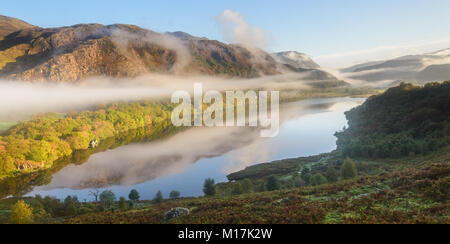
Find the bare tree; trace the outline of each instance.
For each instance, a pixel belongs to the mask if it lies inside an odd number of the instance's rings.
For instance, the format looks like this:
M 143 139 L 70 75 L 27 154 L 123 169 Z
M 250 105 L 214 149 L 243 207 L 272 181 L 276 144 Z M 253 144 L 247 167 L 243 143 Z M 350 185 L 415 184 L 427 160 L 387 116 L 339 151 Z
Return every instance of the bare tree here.
M 89 195 L 93 196 L 95 199 L 95 203 L 98 203 L 98 198 L 100 194 L 100 190 L 96 188 L 97 189 L 92 189 L 94 190 L 89 191 Z

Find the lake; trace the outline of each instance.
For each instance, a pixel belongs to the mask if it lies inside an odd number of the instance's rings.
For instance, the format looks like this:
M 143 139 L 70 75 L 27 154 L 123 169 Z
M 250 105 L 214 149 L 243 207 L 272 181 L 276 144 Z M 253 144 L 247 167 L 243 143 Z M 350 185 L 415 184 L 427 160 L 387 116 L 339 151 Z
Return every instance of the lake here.
M 90 191 L 94 189 L 102 190 L 107 189 L 114 191 L 117 198 L 121 196 L 127 197 L 130 189 L 137 189 L 143 200 L 153 199 L 159 189 L 163 192 L 164 197 L 168 197 L 170 191 L 175 190 L 180 191 L 183 197 L 193 197 L 202 195 L 202 186 L 205 178 L 213 178 L 216 183 L 227 181 L 226 175 L 251 165 L 283 159 L 314 155 L 331 151 L 336 148 L 336 139 L 333 134 L 347 125 L 344 112 L 365 102 L 365 98 L 346 98 L 313 99 L 283 104 L 280 108 L 280 132 L 278 136 L 273 138 L 260 138 L 259 128 L 245 127 L 235 127 L 193 128 L 178 133 L 168 138 L 156 140 L 145 143 L 134 143 L 103 152 L 93 154 L 86 163 L 79 165 L 68 165 L 53 175 L 51 181 L 48 185 L 36 187 L 28 196 L 39 194 L 43 196 L 53 196 L 62 199 L 69 195 L 77 195 L 80 200 L 93 201 Z

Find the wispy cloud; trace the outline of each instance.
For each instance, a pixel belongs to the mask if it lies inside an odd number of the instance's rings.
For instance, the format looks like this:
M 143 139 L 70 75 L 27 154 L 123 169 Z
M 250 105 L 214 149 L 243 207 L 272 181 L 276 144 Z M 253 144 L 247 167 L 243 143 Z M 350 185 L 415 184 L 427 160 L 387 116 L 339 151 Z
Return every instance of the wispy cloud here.
M 269 43 L 271 39 L 270 34 L 261 28 L 252 26 L 248 23 L 243 15 L 237 12 L 230 10 L 226 10 L 222 13 L 216 17 L 217 22 L 220 24 L 223 30 L 224 40 L 231 43 L 237 44 L 241 44 L 261 48 L 265 48 Z

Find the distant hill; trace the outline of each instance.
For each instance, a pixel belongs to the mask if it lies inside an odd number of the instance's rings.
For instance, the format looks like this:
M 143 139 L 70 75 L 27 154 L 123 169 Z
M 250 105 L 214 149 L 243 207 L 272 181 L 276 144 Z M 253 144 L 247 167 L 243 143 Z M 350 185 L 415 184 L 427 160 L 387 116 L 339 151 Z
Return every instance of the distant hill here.
M 1 15 L 0 16 L 0 39 L 7 35 L 20 30 L 29 28 L 33 28 L 34 26 L 23 21 L 18 19 Z
M 283 52 L 273 53 L 272 56 L 274 59 L 281 63 L 290 65 L 295 68 L 310 69 L 317 69 L 321 67 L 316 63 L 308 56 L 305 54 L 294 51 L 286 51 L 288 52 Z
M 374 83 L 384 81 L 395 81 L 400 80 L 422 84 L 433 81 L 450 80 L 450 49 L 445 49 L 440 51 L 418 55 L 410 55 L 388 60 L 371 62 L 360 64 L 340 70 L 343 72 L 350 78 Z

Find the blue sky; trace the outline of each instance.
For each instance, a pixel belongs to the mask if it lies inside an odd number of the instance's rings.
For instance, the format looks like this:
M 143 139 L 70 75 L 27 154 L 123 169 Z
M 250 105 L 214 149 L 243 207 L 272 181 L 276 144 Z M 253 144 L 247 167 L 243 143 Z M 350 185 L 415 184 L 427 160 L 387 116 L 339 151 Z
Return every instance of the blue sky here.
M 325 58 L 332 54 L 342 54 L 375 48 L 420 43 L 450 39 L 450 0 L 379 0 L 375 1 L 357 0 L 318 0 L 312 1 L 292 0 L 280 1 L 258 0 L 240 0 L 214 1 L 194 0 L 186 1 L 176 0 L 157 1 L 129 0 L 125 1 L 87 0 L 68 1 L 42 0 L 40 1 L 6 1 L 1 3 L 0 14 L 19 18 L 36 25 L 44 27 L 52 27 L 85 23 L 99 23 L 104 24 L 121 23 L 134 24 L 160 32 L 181 30 L 196 35 L 224 41 L 222 31 L 216 20 L 217 16 L 227 9 L 240 13 L 251 26 L 259 27 L 269 33 L 272 38 L 266 49 L 270 51 L 297 50 L 319 58 Z

